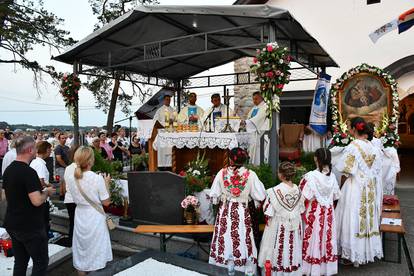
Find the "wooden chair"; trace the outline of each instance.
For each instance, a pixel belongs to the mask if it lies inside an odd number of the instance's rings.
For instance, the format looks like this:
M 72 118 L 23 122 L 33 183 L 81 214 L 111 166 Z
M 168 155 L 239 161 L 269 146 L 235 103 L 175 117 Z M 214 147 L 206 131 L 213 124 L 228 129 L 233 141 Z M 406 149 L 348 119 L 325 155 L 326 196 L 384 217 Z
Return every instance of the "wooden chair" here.
M 302 145 L 301 144 L 304 134 L 304 124 L 282 124 L 280 128 L 279 145 L 280 149 L 279 150 L 279 158 L 282 160 L 296 160 L 300 158 Z

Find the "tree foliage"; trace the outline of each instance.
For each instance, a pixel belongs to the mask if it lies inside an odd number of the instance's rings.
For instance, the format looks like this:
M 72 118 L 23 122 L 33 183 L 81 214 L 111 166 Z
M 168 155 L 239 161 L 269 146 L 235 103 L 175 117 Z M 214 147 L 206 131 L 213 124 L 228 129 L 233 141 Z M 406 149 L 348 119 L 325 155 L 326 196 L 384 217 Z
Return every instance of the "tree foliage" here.
M 19 65 L 26 69 L 31 70 L 34 76 L 34 83 L 37 89 L 40 81 L 42 81 L 42 74 L 46 73 L 56 79 L 58 75 L 52 66 L 43 66 L 37 61 L 28 57 L 28 52 L 32 50 L 35 45 L 47 46 L 51 50 L 55 50 L 59 51 L 64 47 L 70 46 L 76 42 L 69 36 L 69 32 L 60 27 L 64 20 L 45 9 L 42 0 L 0 0 L 0 48 L 1 50 L 0 63 Z
M 108 77 L 88 77 L 87 88 L 92 91 L 96 101 L 97 107 L 108 113 L 107 128 L 108 132 L 112 132 L 113 119 L 117 102 L 121 107 L 122 113 L 129 114 L 130 112 L 131 99 L 138 96 L 142 102 L 152 92 L 141 85 L 136 83 L 134 74 L 126 74 L 125 78 L 128 82 L 131 94 L 126 93 L 124 85 L 119 85 L 120 80 L 116 78 L 114 80 Z M 104 25 L 132 10 L 138 5 L 143 5 L 158 4 L 158 0 L 89 0 L 93 13 L 93 14 L 97 16 L 98 21 L 95 25 L 95 29 L 99 29 Z M 103 74 L 106 72 L 99 71 L 98 76 Z

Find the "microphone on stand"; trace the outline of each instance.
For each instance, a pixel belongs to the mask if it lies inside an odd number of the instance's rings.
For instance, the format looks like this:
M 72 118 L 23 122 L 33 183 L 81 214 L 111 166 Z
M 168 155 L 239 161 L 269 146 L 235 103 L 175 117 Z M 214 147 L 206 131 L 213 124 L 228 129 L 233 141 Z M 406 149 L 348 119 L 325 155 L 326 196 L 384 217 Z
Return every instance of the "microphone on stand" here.
M 211 130 L 211 117 L 214 111 L 214 107 L 215 108 L 213 104 L 211 112 L 209 114 L 206 118 L 203 123 L 203 129 L 205 125 L 205 123 L 208 121 L 206 120 L 210 120 L 210 125 L 209 132 L 213 132 Z

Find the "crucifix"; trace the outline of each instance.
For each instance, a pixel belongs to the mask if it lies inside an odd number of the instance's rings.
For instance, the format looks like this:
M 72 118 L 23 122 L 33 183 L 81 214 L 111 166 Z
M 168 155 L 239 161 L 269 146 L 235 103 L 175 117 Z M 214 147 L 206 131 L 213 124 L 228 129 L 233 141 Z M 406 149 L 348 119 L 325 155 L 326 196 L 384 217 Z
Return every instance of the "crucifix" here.
M 220 132 L 234 132 L 234 131 L 231 126 L 229 120 L 229 112 L 230 98 L 235 97 L 229 95 L 229 89 L 226 88 L 226 86 L 224 86 L 224 96 L 223 94 L 224 104 L 225 104 L 227 109 L 226 120 L 226 124 L 222 131 Z

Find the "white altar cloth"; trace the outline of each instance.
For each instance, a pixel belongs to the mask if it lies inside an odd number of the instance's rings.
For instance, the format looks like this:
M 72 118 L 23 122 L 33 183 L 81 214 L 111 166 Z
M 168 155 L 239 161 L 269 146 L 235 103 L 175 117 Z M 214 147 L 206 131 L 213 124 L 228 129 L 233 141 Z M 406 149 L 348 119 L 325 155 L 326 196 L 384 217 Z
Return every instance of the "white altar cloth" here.
M 232 149 L 237 147 L 248 148 L 249 145 L 255 142 L 255 133 L 253 132 L 220 133 L 200 132 L 173 132 L 159 131 L 158 135 L 157 135 L 153 144 L 155 150 L 160 147 L 167 147 L 167 146 L 179 148 L 180 149 L 186 147 L 192 149 L 197 147 L 200 148 L 210 148 L 212 149 L 216 147 L 223 149 Z

